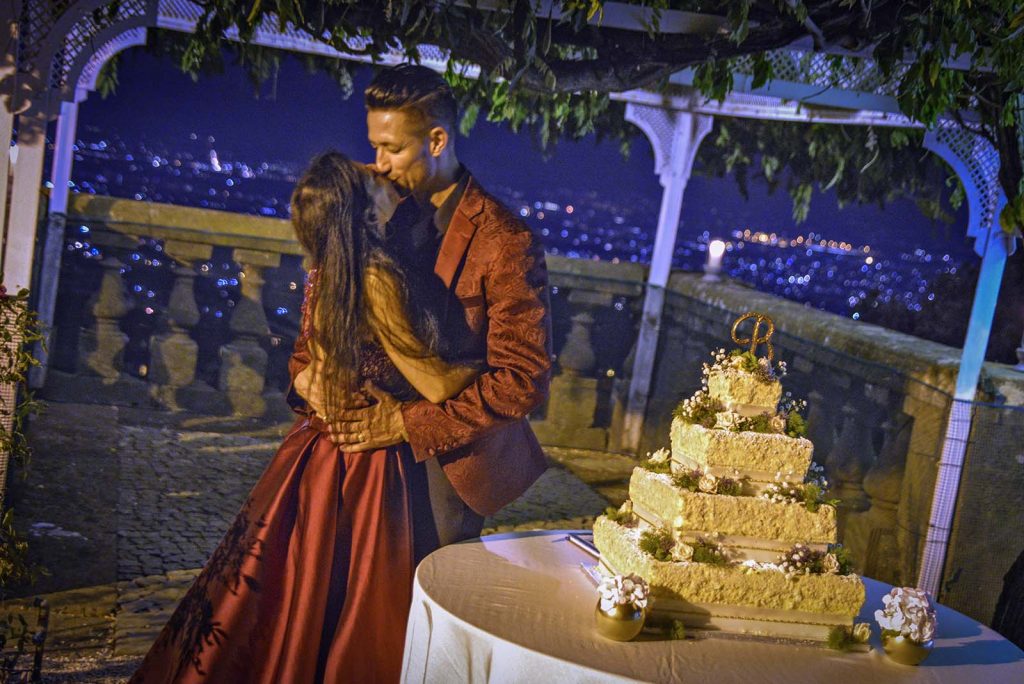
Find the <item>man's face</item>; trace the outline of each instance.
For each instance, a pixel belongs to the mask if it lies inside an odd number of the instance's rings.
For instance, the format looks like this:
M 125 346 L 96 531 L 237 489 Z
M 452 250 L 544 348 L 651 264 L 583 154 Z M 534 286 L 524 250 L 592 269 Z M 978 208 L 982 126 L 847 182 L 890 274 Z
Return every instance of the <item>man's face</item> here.
M 368 139 L 376 154 L 375 163 L 377 171 L 402 188 L 411 192 L 424 192 L 437 169 L 437 158 L 430 152 L 430 131 L 418 117 L 401 110 L 371 109 L 367 112 Z

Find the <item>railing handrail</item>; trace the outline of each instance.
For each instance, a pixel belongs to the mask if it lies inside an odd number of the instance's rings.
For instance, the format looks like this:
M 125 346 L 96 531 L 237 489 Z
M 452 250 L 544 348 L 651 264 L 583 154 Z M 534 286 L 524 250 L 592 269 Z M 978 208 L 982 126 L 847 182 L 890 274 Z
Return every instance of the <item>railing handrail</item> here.
M 807 308 L 801 304 L 728 281 L 710 283 L 702 280 L 699 275 L 677 271 L 672 273 L 667 290 L 673 294 L 701 302 L 708 306 L 734 312 L 759 310 L 772 316 L 778 329 L 788 337 L 812 345 L 839 352 L 867 364 L 890 368 L 927 387 L 952 395 L 960 359 L 959 349 L 868 323 L 854 321 L 833 313 Z M 1005 395 L 1008 389 L 1014 396 L 1024 396 L 1024 377 L 1015 376 L 1010 365 L 987 361 L 982 368 L 986 378 L 995 382 L 997 389 Z M 800 324 L 809 317 L 815 318 L 814 324 Z

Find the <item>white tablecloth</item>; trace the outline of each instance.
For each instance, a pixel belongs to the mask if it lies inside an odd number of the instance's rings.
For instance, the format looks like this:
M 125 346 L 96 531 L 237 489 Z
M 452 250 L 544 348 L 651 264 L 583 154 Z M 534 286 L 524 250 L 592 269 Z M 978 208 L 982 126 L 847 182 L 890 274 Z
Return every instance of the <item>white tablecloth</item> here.
M 592 582 L 579 567 L 579 562 L 593 563 L 593 558 L 567 541 L 565 531 L 494 535 L 440 549 L 425 559 L 417 570 L 403 663 L 403 681 L 443 684 L 493 682 L 622 682 L 626 681 L 677 682 L 816 684 L 908 682 L 1024 683 L 1024 652 L 990 629 L 953 610 L 940 606 L 935 650 L 921 667 L 906 667 L 891 662 L 882 651 L 872 616 L 890 585 L 865 579 L 868 597 L 859 620 L 873 623 L 874 632 L 871 653 L 838 653 L 822 647 L 773 643 L 740 637 L 714 636 L 676 641 L 642 637 L 626 644 L 608 640 L 595 633 L 594 616 L 597 594 Z

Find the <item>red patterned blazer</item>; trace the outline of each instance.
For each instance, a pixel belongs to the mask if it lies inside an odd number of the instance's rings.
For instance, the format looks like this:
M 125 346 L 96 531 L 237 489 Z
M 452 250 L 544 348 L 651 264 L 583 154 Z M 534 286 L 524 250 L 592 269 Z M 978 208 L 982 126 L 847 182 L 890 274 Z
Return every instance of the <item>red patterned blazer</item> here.
M 460 348 L 469 357 L 483 358 L 486 368 L 476 381 L 455 397 L 437 405 L 421 400 L 404 404 L 403 415 L 410 443 L 419 462 L 436 456 L 456 492 L 477 514 L 490 515 L 522 494 L 547 467 L 546 459 L 526 417 L 547 398 L 551 369 L 551 327 L 546 264 L 541 243 L 526 225 L 488 194 L 470 177 L 442 240 L 434 271 L 450 292 L 446 316 L 463 316 L 470 333 Z

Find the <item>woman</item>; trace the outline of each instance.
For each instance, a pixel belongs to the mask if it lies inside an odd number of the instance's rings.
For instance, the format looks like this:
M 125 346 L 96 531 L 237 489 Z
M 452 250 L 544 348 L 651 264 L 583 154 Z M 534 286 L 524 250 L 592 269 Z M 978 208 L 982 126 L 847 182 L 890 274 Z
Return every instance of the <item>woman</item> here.
M 133 682 L 368 682 L 398 681 L 415 565 L 437 545 L 423 465 L 416 463 L 407 444 L 361 453 L 343 453 L 326 437 L 331 411 L 352 402 L 368 380 L 402 400 L 419 395 L 438 402 L 456 394 L 476 377 L 473 369 L 444 362 L 436 318 L 411 298 L 404 274 L 382 245 L 380 217 L 389 215 L 394 203 L 391 190 L 364 167 L 336 152 L 315 158 L 292 195 L 292 224 L 311 264 L 303 307 L 303 325 L 289 366 L 294 382 L 288 398 L 301 414 L 220 544 L 147 655 Z

